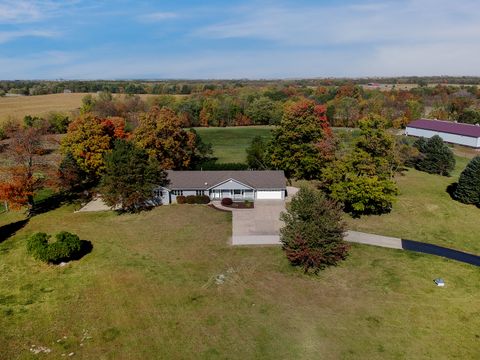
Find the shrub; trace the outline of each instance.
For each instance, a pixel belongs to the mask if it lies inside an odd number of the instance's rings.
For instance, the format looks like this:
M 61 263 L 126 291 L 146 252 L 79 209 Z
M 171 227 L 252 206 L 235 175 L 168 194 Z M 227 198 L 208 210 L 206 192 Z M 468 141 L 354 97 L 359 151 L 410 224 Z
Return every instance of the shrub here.
M 186 203 L 189 204 L 195 204 L 196 202 L 196 196 L 194 195 L 190 195 L 186 196 Z
M 27 252 L 32 255 L 35 259 L 50 263 L 58 263 L 62 261 L 67 261 L 72 259 L 81 253 L 82 247 L 82 243 L 77 235 L 64 231 L 62 231 L 55 236 L 56 241 L 49 244 L 48 239 L 51 237 L 45 233 L 34 233 L 27 241 Z
M 197 204 L 206 204 L 210 203 L 210 197 L 207 195 L 200 195 L 198 196 L 197 197 Z
M 221 205 L 225 206 L 229 206 L 233 204 L 233 200 L 230 198 L 223 198 L 221 201 Z
M 287 211 L 281 214 L 281 220 L 286 224 L 280 231 L 283 248 L 290 263 L 295 266 L 302 266 L 306 273 L 311 270 L 315 273 L 328 266 L 335 265 L 340 261 L 345 259 L 348 253 L 348 246 L 343 240 L 345 228 L 342 211 L 338 205 L 324 196 L 320 191 L 303 187 L 293 198 Z
M 480 207 L 480 156 L 475 156 L 477 157 L 473 158 L 462 172 L 460 176 L 459 181 L 454 193 L 454 198 L 459 201 L 466 204 L 474 204 Z
M 178 204 L 185 204 L 186 202 L 186 197 L 182 195 L 178 195 L 177 197 L 176 195 L 176 200 Z

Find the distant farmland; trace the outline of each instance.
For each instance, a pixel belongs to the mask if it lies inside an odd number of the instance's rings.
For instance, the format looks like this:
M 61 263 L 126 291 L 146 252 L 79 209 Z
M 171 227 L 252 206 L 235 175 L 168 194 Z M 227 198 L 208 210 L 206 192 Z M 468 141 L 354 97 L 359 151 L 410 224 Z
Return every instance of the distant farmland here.
M 65 94 L 61 94 L 42 95 L 30 96 L 6 97 L 0 97 L 0 123 L 9 118 L 21 119 L 26 115 L 39 116 L 47 114 L 52 111 L 61 112 L 69 112 L 78 109 L 81 105 L 81 100 L 87 93 L 75 93 Z M 139 95 L 143 98 L 154 96 L 155 95 Z

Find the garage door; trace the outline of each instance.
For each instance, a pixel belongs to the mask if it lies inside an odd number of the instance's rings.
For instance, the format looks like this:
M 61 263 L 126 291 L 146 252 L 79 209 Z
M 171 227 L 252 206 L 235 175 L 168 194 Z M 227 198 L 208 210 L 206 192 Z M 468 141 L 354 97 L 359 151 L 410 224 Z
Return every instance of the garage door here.
M 257 191 L 257 199 L 276 199 L 281 200 L 283 191 Z

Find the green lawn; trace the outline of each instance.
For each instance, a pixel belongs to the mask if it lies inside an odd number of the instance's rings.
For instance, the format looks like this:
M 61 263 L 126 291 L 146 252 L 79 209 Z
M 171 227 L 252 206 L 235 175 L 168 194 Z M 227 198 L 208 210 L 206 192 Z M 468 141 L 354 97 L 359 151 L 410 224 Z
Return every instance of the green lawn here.
M 347 219 L 351 229 L 379 234 L 399 237 L 412 240 L 422 241 L 474 253 L 480 255 L 480 209 L 474 206 L 462 204 L 453 200 L 446 191 L 447 186 L 454 182 L 458 181 L 458 176 L 467 164 L 468 159 L 457 157 L 457 164 L 453 177 L 444 177 L 417 171 L 412 169 L 397 177 L 397 182 L 400 189 L 400 195 L 390 214 L 378 216 L 366 216 L 359 219 Z
M 215 157 L 218 157 L 218 163 L 246 162 L 246 155 L 245 150 L 250 144 L 252 140 L 255 136 L 260 136 L 266 139 L 270 138 L 270 133 L 274 126 L 249 126 L 247 127 L 223 127 L 195 128 L 204 142 L 212 144 Z
M 436 257 L 395 250 L 357 245 L 352 248 L 350 257 L 341 266 L 325 270 L 318 276 L 307 276 L 289 266 L 279 247 L 229 247 L 228 242 L 231 226 L 230 214 L 200 206 L 183 205 L 162 207 L 137 215 L 117 215 L 111 212 L 74 214 L 70 205 L 35 217 L 13 237 L 0 243 L 0 359 L 18 359 L 63 358 L 62 354 L 75 353 L 74 358 L 85 359 L 320 359 L 377 359 L 450 358 L 473 359 L 478 355 L 480 331 L 480 272 L 475 267 Z M 26 256 L 25 237 L 35 231 L 55 232 L 68 229 L 94 244 L 93 252 L 65 267 L 46 266 Z M 29 350 L 32 345 L 51 348 L 51 354 L 33 355 Z M 20 218 L 18 213 L 0 217 L 0 226 Z M 439 276 L 445 277 L 446 288 L 436 288 L 431 280 Z M 225 275 L 224 283 L 215 283 L 219 274 Z

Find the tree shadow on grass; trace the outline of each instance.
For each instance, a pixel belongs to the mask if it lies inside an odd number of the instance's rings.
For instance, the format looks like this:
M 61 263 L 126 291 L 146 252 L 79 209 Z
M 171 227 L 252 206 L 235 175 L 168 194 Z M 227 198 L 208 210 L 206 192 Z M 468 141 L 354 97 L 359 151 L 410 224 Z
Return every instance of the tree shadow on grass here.
M 60 207 L 65 204 L 70 203 L 77 199 L 79 197 L 73 194 L 60 193 L 56 193 L 46 198 L 36 202 L 31 212 L 31 216 L 42 214 L 56 209 Z
M 457 200 L 456 199 L 454 195 L 456 190 L 458 186 L 458 184 L 459 183 L 455 182 L 447 186 L 446 191 L 453 200 Z
M 25 220 L 20 220 L 0 227 L 0 243 L 1 243 L 9 238 L 14 235 L 18 231 L 22 229 L 29 221 L 29 219 L 23 219 Z

